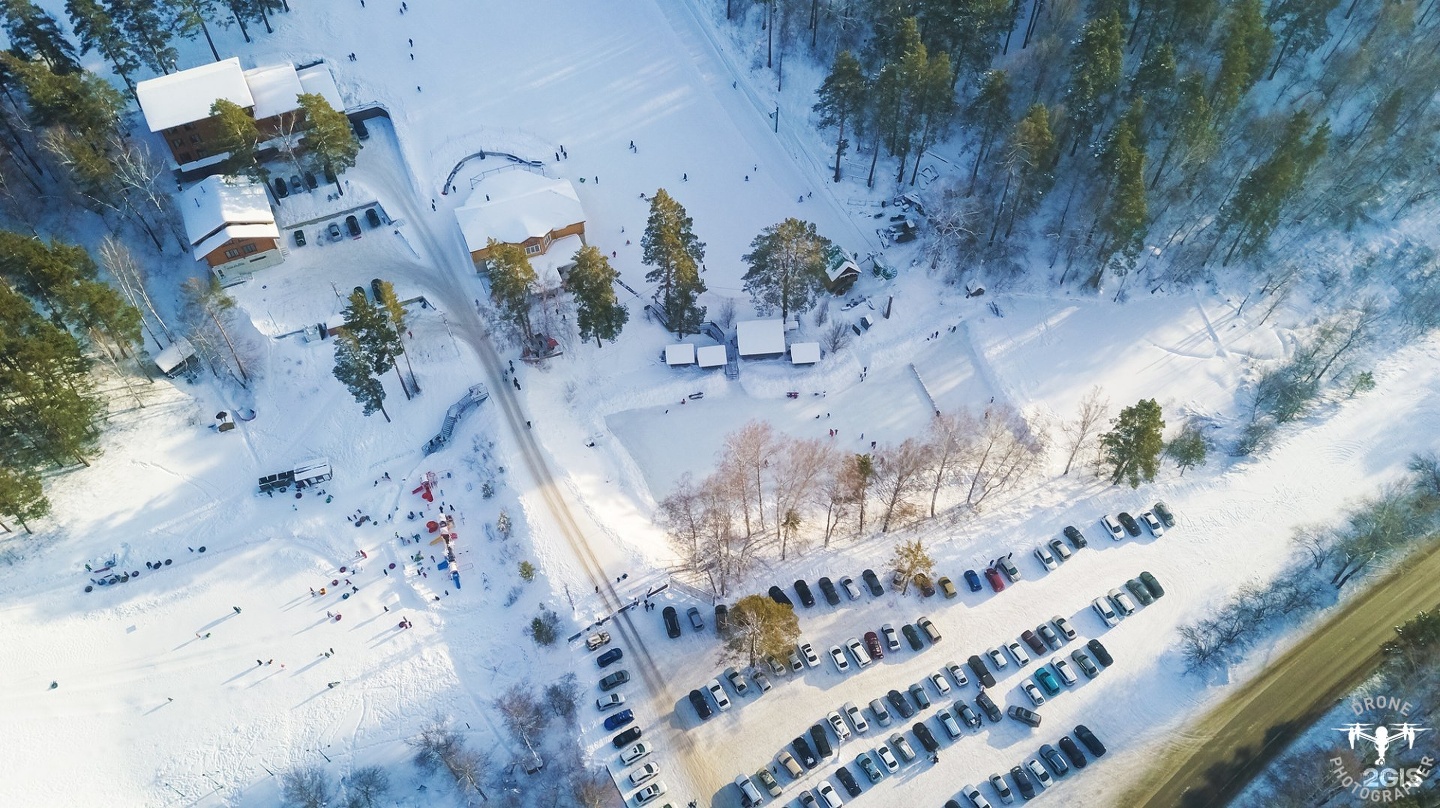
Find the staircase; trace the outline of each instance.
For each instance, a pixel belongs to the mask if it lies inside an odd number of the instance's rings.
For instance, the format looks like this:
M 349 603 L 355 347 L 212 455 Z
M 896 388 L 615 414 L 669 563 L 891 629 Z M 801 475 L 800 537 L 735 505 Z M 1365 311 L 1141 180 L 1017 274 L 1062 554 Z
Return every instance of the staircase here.
M 427 456 L 442 448 L 450 439 L 457 424 L 468 413 L 489 397 L 488 389 L 482 384 L 478 384 L 471 387 L 463 397 L 449 408 L 439 434 L 426 443 L 423 449 L 423 454 Z

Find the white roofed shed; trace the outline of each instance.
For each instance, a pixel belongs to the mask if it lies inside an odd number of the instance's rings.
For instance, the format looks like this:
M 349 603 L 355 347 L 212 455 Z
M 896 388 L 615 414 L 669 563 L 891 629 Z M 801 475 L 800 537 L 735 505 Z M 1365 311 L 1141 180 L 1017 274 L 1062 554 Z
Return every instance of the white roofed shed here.
M 783 355 L 785 351 L 784 322 L 779 319 L 743 321 L 737 324 L 738 353 L 742 357 L 770 357 Z
M 726 348 L 721 345 L 700 346 L 696 351 L 697 362 L 700 368 L 711 368 L 724 366 L 727 362 Z
M 695 361 L 695 346 L 689 342 L 665 346 L 665 360 L 667 365 L 671 367 L 693 365 Z
M 797 365 L 818 363 L 821 358 L 821 345 L 817 342 L 792 343 L 790 350 L 792 364 Z

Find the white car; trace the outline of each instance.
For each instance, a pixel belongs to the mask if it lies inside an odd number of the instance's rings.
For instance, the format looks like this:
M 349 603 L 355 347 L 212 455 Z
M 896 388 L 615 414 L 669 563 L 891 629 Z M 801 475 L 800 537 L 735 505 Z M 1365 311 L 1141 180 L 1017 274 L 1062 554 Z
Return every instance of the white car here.
M 861 597 L 861 593 L 853 578 L 847 576 L 840 579 L 840 584 L 850 600 L 857 600 Z
M 939 694 L 943 696 L 947 694 L 951 691 L 951 687 L 946 680 L 943 672 L 936 672 L 928 677 L 931 682 Z
M 1063 659 L 1057 657 L 1051 659 L 1050 663 L 1057 673 L 1062 682 L 1068 686 L 1072 686 L 1076 684 L 1078 680 L 1069 662 Z
M 1034 554 L 1037 558 L 1047 570 L 1056 570 L 1058 565 L 1054 557 L 1048 548 L 1042 544 L 1034 549 Z
M 1113 541 L 1122 541 L 1125 536 L 1125 530 L 1115 519 L 1108 515 L 1102 518 L 1101 522 L 1110 534 Z
M 827 808 L 842 808 L 843 802 L 828 781 L 822 781 L 816 789 L 817 793 Z
M 999 670 L 1008 667 L 1008 660 L 1000 649 L 992 647 L 985 652 L 988 659 L 994 669 Z
M 1051 623 L 1066 641 L 1075 639 L 1077 635 L 1075 631 L 1070 625 L 1067 619 L 1060 615 L 1056 615 L 1051 619 Z
M 1136 607 L 1129 594 L 1118 588 L 1109 591 L 1107 595 L 1121 614 L 1128 617 L 1134 614 Z
M 648 804 L 666 793 L 666 788 L 663 783 L 658 782 L 646 786 L 635 794 L 634 799 L 636 806 L 642 806 Z
M 1052 779 L 1049 773 L 1041 763 L 1036 758 L 1032 758 L 1024 764 L 1031 774 L 1042 786 L 1046 788 L 1050 787 L 1053 783 Z
M 1161 523 L 1152 511 L 1146 511 L 1140 515 L 1140 520 L 1147 526 L 1154 537 L 1158 538 L 1164 535 L 1164 529 Z
M 891 651 L 895 651 L 899 650 L 901 646 L 895 628 L 890 624 L 884 624 L 881 628 L 881 634 L 886 644 L 887 650 Z
M 1034 706 L 1039 707 L 1045 703 L 1045 696 L 1031 678 L 1027 678 L 1021 682 L 1021 687 Z
M 1018 642 L 1009 642 L 1006 646 L 1020 668 L 1029 664 L 1030 658 L 1026 652 Z
M 842 742 L 848 739 L 851 734 L 849 729 L 844 719 L 838 711 L 832 711 L 826 715 L 826 719 L 837 736 L 838 741 Z
M 752 806 L 758 805 L 762 800 L 759 790 L 748 776 L 742 774 L 738 776 L 734 782 L 738 789 L 740 789 L 744 798 L 741 803 Z
M 818 656 L 814 650 L 811 644 L 807 642 L 800 645 L 799 650 L 807 666 L 813 668 L 819 665 L 820 661 Z
M 970 801 L 974 808 L 993 808 L 989 802 L 973 784 L 967 784 L 962 787 L 961 791 Z
M 846 703 L 843 707 L 844 712 L 854 727 L 856 733 L 862 734 L 868 731 L 869 725 L 859 708 L 853 703 Z
M 888 772 L 893 773 L 899 770 L 899 763 L 894 754 L 887 745 L 881 745 L 876 752 L 876 755 Z
M 657 764 L 653 763 L 646 763 L 630 774 L 629 779 L 633 786 L 638 786 L 658 776 L 660 770 Z
M 968 679 L 962 668 L 954 662 L 950 662 L 946 664 L 946 669 L 955 681 L 957 686 L 963 686 L 968 683 Z
M 849 670 L 850 665 L 841 646 L 832 646 L 828 652 L 837 671 L 843 673 Z
M 858 639 L 852 637 L 846 641 L 846 646 L 858 664 L 862 668 L 868 666 L 872 660 L 869 654 Z
M 962 733 L 958 723 L 950 711 L 942 709 L 938 712 L 938 717 L 942 727 L 952 741 L 961 737 Z
M 721 711 L 725 711 L 731 708 L 731 703 L 718 679 L 713 679 L 705 686 Z
M 624 704 L 624 699 L 623 695 L 616 693 L 611 693 L 597 699 L 597 709 L 601 711 L 609 710 Z
M 1097 614 L 1108 627 L 1113 627 L 1118 625 L 1119 619 L 1109 602 L 1105 597 L 1097 597 L 1092 603 L 1092 607 Z
M 620 759 L 623 764 L 627 766 L 634 763 L 650 754 L 652 750 L 650 746 L 647 742 L 638 742 L 620 753 Z

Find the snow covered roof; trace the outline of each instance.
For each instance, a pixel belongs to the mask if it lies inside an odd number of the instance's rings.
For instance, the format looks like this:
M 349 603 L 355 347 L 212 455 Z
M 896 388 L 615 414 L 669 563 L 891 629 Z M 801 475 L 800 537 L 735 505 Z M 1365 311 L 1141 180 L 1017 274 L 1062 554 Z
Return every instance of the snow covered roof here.
M 345 104 L 327 64 L 321 62 L 295 71 L 304 93 L 320 95 L 326 99 L 334 109 L 344 111 Z
M 727 361 L 726 347 L 719 345 L 698 347 L 696 351 L 698 365 L 702 368 L 711 368 L 725 365 Z
M 254 102 L 253 114 L 257 120 L 272 117 L 298 108 L 298 95 L 305 91 L 292 63 L 254 68 L 243 73 Z
M 821 348 L 819 342 L 792 343 L 790 350 L 792 364 L 813 364 L 819 362 L 821 357 Z
M 738 351 L 740 356 L 775 355 L 783 354 L 785 350 L 784 329 L 783 321 L 779 319 L 744 321 L 737 324 Z
M 584 245 L 582 239 L 577 235 L 571 235 L 552 241 L 545 253 L 528 257 L 538 279 L 544 280 L 551 271 L 555 271 L 573 264 L 575 255 Z
M 667 365 L 673 367 L 693 364 L 695 360 L 695 346 L 689 342 L 665 346 L 665 360 Z
M 154 363 L 161 372 L 168 375 L 196 353 L 190 342 L 182 336 L 177 338 L 175 342 L 154 357 Z
M 456 217 L 470 252 L 474 252 L 485 248 L 490 237 L 502 243 L 517 244 L 561 228 L 585 221 L 584 212 L 573 185 L 567 180 L 550 178 L 528 171 L 517 169 L 495 173 L 478 183 L 464 205 L 456 210 Z
M 833 244 L 828 252 L 826 270 L 828 280 L 833 283 L 848 272 L 852 272 L 858 276 L 859 268 L 849 257 L 844 250 Z
M 278 237 L 279 233 L 264 186 L 246 178 L 210 176 L 188 189 L 179 204 L 187 233 L 196 258 L 200 259 L 230 238 L 247 238 Z
M 210 117 L 211 107 L 216 100 L 227 99 L 243 107 L 249 107 L 255 104 L 241 68 L 238 57 L 225 60 L 139 82 L 136 86 L 136 96 L 151 132 L 156 132 Z

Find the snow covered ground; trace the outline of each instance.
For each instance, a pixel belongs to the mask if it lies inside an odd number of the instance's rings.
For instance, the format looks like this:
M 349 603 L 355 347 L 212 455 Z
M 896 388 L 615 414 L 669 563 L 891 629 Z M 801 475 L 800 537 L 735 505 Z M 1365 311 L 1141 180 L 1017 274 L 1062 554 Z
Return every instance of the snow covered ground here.
M 922 430 L 931 412 L 919 375 L 941 409 L 1005 402 L 1052 423 L 1070 416 L 1084 391 L 1099 383 L 1117 404 L 1155 395 L 1174 424 L 1182 412 L 1234 418 L 1236 386 L 1255 360 L 1284 355 L 1284 330 L 1255 326 L 1219 296 L 1137 296 L 1124 307 L 1085 298 L 1003 295 L 968 300 L 912 265 L 913 249 L 886 254 L 903 273 L 894 284 L 867 277 L 852 295 L 873 303 L 832 317 L 876 316 L 876 327 L 812 369 L 746 362 L 736 383 L 715 372 L 667 369 L 657 357 L 669 338 L 630 300 L 631 323 L 615 345 L 574 344 L 544 370 L 522 367 L 515 392 L 486 363 L 473 301 L 481 296 L 450 213 L 492 161 L 466 160 L 448 194 L 445 179 L 468 155 L 497 150 L 544 161 L 547 174 L 574 180 L 586 209 L 589 241 L 614 254 L 624 281 L 645 295 L 639 245 L 648 194 L 663 186 L 686 206 L 707 249 L 707 306 L 743 296 L 740 258 L 759 229 L 796 214 L 847 249 L 864 254 L 878 247 L 864 186 L 827 183 L 825 148 L 803 120 L 805 82 L 788 79 L 779 138 L 771 130 L 768 83 L 691 2 L 418 2 L 406 12 L 377 0 L 361 8 L 299 3 L 251 47 L 224 31 L 221 47 L 251 65 L 327 58 L 349 103 L 384 105 L 395 125 L 374 121 L 346 200 L 284 202 L 281 221 L 305 221 L 374 199 L 395 222 L 356 239 L 289 249 L 288 261 L 233 292 L 250 317 L 261 373 L 253 388 L 163 382 L 144 392 L 146 407 L 116 413 L 97 464 L 51 482 L 56 514 L 40 538 L 11 550 L 0 578 L 0 639 L 12 662 L 0 667 L 1 805 L 266 805 L 277 804 L 276 770 L 319 763 L 335 776 L 372 762 L 389 768 L 407 805 L 438 804 L 417 792 L 404 740 L 437 711 L 465 724 L 468 741 L 507 762 L 518 754 L 488 703 L 513 682 L 545 684 L 573 668 L 590 684 L 594 663 L 573 649 L 540 650 L 520 633 L 542 603 L 562 614 L 568 636 L 608 611 L 566 543 L 495 399 L 471 414 L 442 453 L 423 459 L 418 448 L 438 430 L 446 408 L 476 382 L 516 399 L 570 502 L 577 504 L 599 564 L 625 601 L 667 581 L 672 556 L 649 515 L 681 473 L 707 474 L 724 433 L 755 417 L 802 437 L 839 429 L 841 446 L 897 441 Z M 818 649 L 928 612 L 946 640 L 843 678 L 822 665 L 696 728 L 684 694 L 721 668 L 711 634 L 665 639 L 658 611 L 632 614 L 665 680 L 660 693 L 627 687 L 676 803 L 736 804 L 730 780 L 767 764 L 783 744 L 846 700 L 861 704 L 1063 613 L 1085 637 L 1102 636 L 1117 666 L 1057 698 L 1034 733 L 1007 720 L 879 783 L 862 805 L 937 804 L 1084 721 L 1113 752 L 1046 798 L 1056 805 L 1111 804 L 1168 733 L 1223 691 L 1186 678 L 1166 646 L 1174 629 L 1247 576 L 1265 576 L 1284 563 L 1291 526 L 1326 519 L 1394 475 L 1410 452 L 1440 446 L 1430 425 L 1440 419 L 1440 341 L 1399 350 L 1376 367 L 1378 389 L 1288 430 L 1263 460 L 1212 464 L 1132 493 L 1077 474 L 1044 482 L 975 518 L 924 525 L 941 573 L 954 577 L 1012 549 L 1027 580 L 1007 592 L 919 602 L 913 594 L 803 611 L 800 626 Z M 333 341 L 307 343 L 293 331 L 337 317 L 349 289 L 377 277 L 394 281 L 402 297 L 425 296 L 407 343 L 423 395 L 410 401 L 386 378 L 392 422 L 365 417 L 330 373 Z M 767 566 L 741 590 L 883 568 L 891 542 L 879 536 Z M 461 589 L 429 557 L 437 548 L 398 541 L 425 530 L 406 515 L 426 505 L 410 491 L 429 470 L 458 521 Z M 1145 569 L 1166 584 L 1167 597 L 1107 632 L 1087 609 L 1089 599 Z M 1160 497 L 1175 507 L 1182 524 L 1162 539 L 1108 543 L 1093 522 L 1102 513 L 1142 507 Z M 327 456 L 337 472 L 323 497 L 255 497 L 255 478 L 313 456 Z M 1046 575 L 1028 550 L 1069 522 L 1082 526 L 1093 546 Z M 583 742 L 593 764 L 618 768 L 588 689 L 582 693 Z M 113 555 L 139 579 L 87 593 L 85 567 Z M 257 416 L 226 435 L 210 430 L 215 411 L 256 410 Z M 997 700 L 1023 704 L 1012 666 L 1001 679 Z M 508 543 L 488 534 L 503 507 L 518 526 Z M 841 746 L 842 762 L 875 745 L 876 730 Z M 542 576 L 522 585 L 515 564 L 534 559 Z M 674 587 L 660 597 L 678 606 L 703 605 Z

